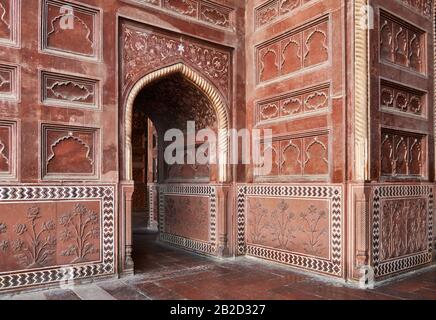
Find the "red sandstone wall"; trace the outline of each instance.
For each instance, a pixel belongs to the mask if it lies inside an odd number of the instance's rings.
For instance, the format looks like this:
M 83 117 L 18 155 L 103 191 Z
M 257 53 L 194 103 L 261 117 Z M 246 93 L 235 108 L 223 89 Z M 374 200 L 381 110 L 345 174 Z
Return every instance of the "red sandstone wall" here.
M 345 180 L 345 107 L 345 77 L 346 73 L 345 30 L 345 16 L 344 1 L 275 1 L 251 1 L 247 3 L 246 49 L 247 59 L 247 126 L 251 128 L 271 129 L 273 133 L 273 171 L 266 176 L 255 176 L 251 167 L 247 172 L 248 180 L 252 185 L 240 186 L 238 191 L 239 237 L 240 241 L 239 252 L 334 276 L 344 277 L 343 256 L 343 244 L 344 238 L 341 234 L 344 220 L 342 184 Z
M 123 69 L 122 21 L 128 21 L 142 28 L 162 28 L 179 39 L 181 34 L 192 37 L 199 45 L 205 40 L 220 44 L 229 53 L 227 82 L 216 82 L 217 86 L 226 97 L 232 126 L 243 126 L 244 110 L 235 111 L 244 99 L 243 84 L 235 81 L 236 77 L 243 73 L 243 52 L 238 47 L 243 44 L 242 29 L 244 19 L 236 19 L 245 12 L 240 2 L 223 0 L 215 4 L 208 1 L 190 1 L 186 6 L 178 1 L 115 1 L 99 0 L 65 1 L 50 0 L 38 1 L 0 0 L 0 9 L 5 13 L 0 15 L 0 204 L 5 214 L 0 216 L 0 290 L 29 286 L 75 278 L 114 274 L 123 268 L 125 257 L 123 248 L 130 230 L 125 224 L 125 212 L 115 207 L 117 196 L 116 184 L 124 178 L 123 128 L 126 91 L 132 84 L 133 78 L 125 81 Z M 70 5 L 74 10 L 74 30 L 62 29 L 61 5 Z M 80 215 L 86 222 L 85 234 L 75 235 L 72 230 Z M 30 256 L 32 249 L 30 241 L 38 236 L 42 247 L 38 257 Z M 136 66 L 143 70 L 130 76 L 141 76 L 159 66 L 149 64 L 141 65 L 136 61 Z M 72 242 L 77 237 L 86 238 L 86 248 L 74 248 Z M 205 239 L 205 233 L 201 231 L 191 237 Z M 17 278 L 19 272 L 28 278 Z M 244 174 L 235 170 L 235 176 Z M 209 206 L 204 214 L 211 212 Z M 204 227 L 207 231 L 209 226 L 206 222 Z M 148 56 L 142 52 L 138 56 Z
M 375 28 L 370 32 L 371 58 L 370 63 L 371 97 L 370 101 L 371 111 L 371 142 L 370 151 L 372 160 L 370 170 L 371 180 L 383 185 L 372 189 L 372 204 L 373 212 L 371 222 L 373 255 L 372 261 L 377 279 L 428 264 L 432 260 L 433 188 L 427 184 L 434 182 L 434 67 L 433 48 L 434 26 L 432 22 L 432 4 L 428 1 L 372 1 L 375 14 Z

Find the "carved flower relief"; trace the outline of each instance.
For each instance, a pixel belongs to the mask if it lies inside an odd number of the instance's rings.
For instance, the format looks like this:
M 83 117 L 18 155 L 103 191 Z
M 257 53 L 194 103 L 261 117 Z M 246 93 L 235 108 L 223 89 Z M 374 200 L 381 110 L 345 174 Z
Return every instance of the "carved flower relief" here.
M 403 199 L 398 201 L 386 201 L 383 206 L 382 212 L 381 229 L 381 260 L 387 260 L 396 257 L 400 256 L 404 251 L 404 237 L 402 237 L 403 222 L 401 218 L 404 216 L 404 203 Z
M 188 238 L 205 241 L 209 241 L 209 209 L 207 205 L 207 198 L 179 197 L 172 197 L 170 196 L 165 198 L 165 232 Z
M 428 219 L 427 200 L 422 197 L 417 199 L 386 200 L 382 207 L 380 252 L 382 261 L 393 259 L 427 250 L 428 240 Z
M 0 252 L 6 252 L 9 248 L 9 241 L 7 240 L 1 240 L 0 243 Z
M 90 256 L 99 252 L 99 248 L 95 244 L 100 235 L 99 218 L 97 213 L 89 209 L 83 204 L 79 203 L 74 206 L 73 210 L 62 215 L 58 221 L 63 228 L 61 232 L 60 240 L 64 243 L 68 245 L 67 249 L 62 251 L 61 255 L 65 257 L 72 257 L 71 263 L 80 263 L 89 261 Z
M 208 6 L 205 6 L 204 3 L 201 7 L 201 19 L 205 21 L 221 27 L 229 27 L 231 23 L 230 22 L 230 17 L 228 13 L 223 12 L 220 10 L 216 8 Z
M 431 19 L 432 15 L 433 0 L 402 0 L 403 4 L 407 5 L 423 15 Z
M 393 107 L 394 99 L 394 91 L 392 88 L 386 87 L 382 87 L 380 96 L 381 102 L 380 102 L 382 106 L 387 107 Z
M 253 198 L 247 201 L 249 210 L 248 223 L 248 231 L 249 243 L 294 252 L 300 251 L 302 253 L 318 256 L 324 256 L 328 247 L 325 242 L 328 241 L 328 215 L 326 211 L 313 205 L 309 205 L 297 214 L 291 200 L 279 199 L 270 204 L 260 199 Z
M 198 16 L 197 15 L 198 8 L 198 4 L 196 1 L 190 0 L 164 0 L 164 3 L 165 7 L 178 13 L 189 16 L 194 17 Z
M 262 9 L 257 11 L 257 24 L 259 27 L 269 23 L 277 17 L 278 17 L 277 1 L 274 1 L 272 4 Z
M 193 43 L 185 42 L 158 34 L 154 34 L 150 32 L 133 30 L 128 26 L 123 26 L 124 42 L 123 58 L 124 64 L 123 70 L 124 76 L 124 86 L 126 86 L 134 79 L 145 72 L 144 67 L 148 70 L 157 68 L 167 61 L 180 60 L 181 58 L 204 72 L 217 86 L 227 98 L 229 94 L 229 83 L 230 79 L 229 68 L 230 55 L 226 52 L 222 52 L 213 48 L 203 47 Z
M 397 88 L 396 84 L 391 84 L 383 82 L 380 93 L 380 104 L 382 108 L 386 108 L 390 109 L 394 108 L 398 111 L 409 113 L 417 115 L 422 115 L 424 111 L 423 108 L 423 101 L 424 93 L 417 93 L 411 89 L 401 88 Z
M 415 114 L 422 114 L 422 98 L 418 96 L 411 96 L 409 100 L 409 110 Z
M 39 207 L 35 206 L 27 208 L 27 215 L 26 213 L 27 222 L 16 224 L 14 228 L 17 238 L 12 243 L 12 248 L 15 254 L 14 256 L 17 260 L 18 264 L 25 268 L 39 268 L 44 267 L 52 263 L 55 260 L 56 240 L 54 233 L 56 227 L 54 221 L 50 220 L 43 220 L 42 214 Z
M 16 234 L 20 236 L 24 234 L 27 230 L 27 226 L 24 224 L 18 224 L 16 225 L 15 226 L 15 230 Z
M 4 239 L 0 239 L 0 252 L 6 252 L 9 247 L 9 241 Z M 7 225 L 4 223 L 0 222 L 0 236 L 3 235 L 5 235 L 7 231 Z
M 281 0 L 280 5 L 281 14 L 284 14 L 290 12 L 300 6 L 300 1 L 304 1 L 302 0 Z
M 0 223 L 0 234 L 2 234 L 6 233 L 7 229 L 7 225 L 4 223 Z
M 407 111 L 408 107 L 408 99 L 407 94 L 406 94 L 402 92 L 397 92 L 395 99 L 395 106 L 402 111 Z

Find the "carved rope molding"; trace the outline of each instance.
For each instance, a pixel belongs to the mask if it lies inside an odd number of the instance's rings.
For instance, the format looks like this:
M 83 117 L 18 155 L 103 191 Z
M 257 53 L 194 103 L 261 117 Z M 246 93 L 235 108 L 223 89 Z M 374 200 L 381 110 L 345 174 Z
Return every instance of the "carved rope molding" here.
M 200 89 L 207 97 L 210 101 L 217 115 L 218 121 L 218 136 L 219 182 L 225 182 L 228 180 L 227 167 L 227 159 L 229 152 L 229 143 L 228 139 L 229 123 L 229 115 L 225 104 L 218 91 L 201 76 L 183 63 L 179 63 L 166 67 L 150 73 L 138 81 L 134 86 L 128 95 L 126 107 L 125 128 L 126 141 L 125 142 L 125 153 L 126 157 L 125 174 L 126 180 L 133 180 L 132 157 L 132 120 L 134 104 L 136 98 L 142 89 L 154 82 L 158 80 L 173 74 L 180 73 Z
M 363 29 L 361 25 L 362 8 L 367 5 L 367 0 L 355 0 L 355 54 L 355 73 L 354 77 L 355 79 L 354 86 L 355 90 L 354 101 L 355 113 L 354 117 L 355 127 L 354 149 L 355 157 L 355 179 L 361 181 L 367 180 L 369 176 L 368 147 L 368 143 L 369 131 L 368 127 L 369 91 L 368 52 L 368 34 L 367 30 Z

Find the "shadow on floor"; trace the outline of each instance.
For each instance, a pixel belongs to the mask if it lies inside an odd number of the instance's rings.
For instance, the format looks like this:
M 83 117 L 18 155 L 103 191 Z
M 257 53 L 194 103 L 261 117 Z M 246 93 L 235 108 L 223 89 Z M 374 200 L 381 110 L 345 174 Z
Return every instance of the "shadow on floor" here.
M 341 285 L 337 283 L 295 272 L 292 269 L 247 258 L 232 259 L 219 261 L 160 244 L 157 240 L 157 233 L 149 232 L 143 228 L 134 233 L 134 248 L 135 276 L 122 279 L 99 282 L 92 284 L 63 289 L 55 289 L 25 294 L 0 296 L 0 299 L 43 299 L 56 300 L 87 299 L 109 300 L 113 299 L 124 300 L 174 299 L 211 300 L 317 300 L 321 299 L 338 300 L 360 300 L 364 299 L 379 300 L 414 299 L 436 300 L 436 267 L 389 283 L 372 290 L 362 290 Z

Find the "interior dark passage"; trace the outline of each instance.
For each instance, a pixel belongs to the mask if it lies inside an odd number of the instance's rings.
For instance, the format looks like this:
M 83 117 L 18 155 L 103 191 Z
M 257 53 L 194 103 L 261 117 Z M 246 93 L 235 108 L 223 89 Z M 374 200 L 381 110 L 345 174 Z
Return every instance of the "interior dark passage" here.
M 138 96 L 135 102 L 132 125 L 132 164 L 135 186 L 132 205 L 133 255 L 136 271 L 148 270 L 153 254 L 147 251 L 157 247 L 152 245 L 143 245 L 148 242 L 157 240 L 161 229 L 168 233 L 187 238 L 197 239 L 199 234 L 207 234 L 208 226 L 208 221 L 198 217 L 195 209 L 183 210 L 187 200 L 180 198 L 171 199 L 172 206 L 166 210 L 165 226 L 159 227 L 159 185 L 166 184 L 207 184 L 216 179 L 216 167 L 212 165 L 182 164 L 167 165 L 164 160 L 164 149 L 170 142 L 164 142 L 165 131 L 172 129 L 179 129 L 186 139 L 188 121 L 194 121 L 196 131 L 207 128 L 216 131 L 217 125 L 217 119 L 209 99 L 192 83 L 180 74 L 174 74 L 157 81 L 144 89 Z M 187 147 L 185 143 L 184 155 L 185 161 L 187 156 Z M 196 142 L 196 148 L 205 141 Z

